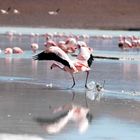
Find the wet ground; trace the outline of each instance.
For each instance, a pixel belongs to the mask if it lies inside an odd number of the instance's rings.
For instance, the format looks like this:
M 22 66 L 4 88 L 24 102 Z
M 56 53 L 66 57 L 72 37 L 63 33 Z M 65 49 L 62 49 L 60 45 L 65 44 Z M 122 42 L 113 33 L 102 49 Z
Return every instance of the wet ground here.
M 99 99 L 95 101 L 88 98 L 88 105 L 94 117 L 92 123 L 87 131 L 82 135 L 77 132 L 76 128 L 70 125 L 63 131 L 56 135 L 51 136 L 46 133 L 45 129 L 40 126 L 34 119 L 36 117 L 51 117 L 53 108 L 72 102 L 72 96 L 74 92 L 76 95 L 73 102 L 80 105 L 86 106 L 85 95 L 87 93 L 95 94 L 89 91 L 84 88 L 85 77 L 85 73 L 81 73 L 75 74 L 76 81 L 76 85 L 73 90 L 68 89 L 72 84 L 72 80 L 69 74 L 56 69 L 50 70 L 51 61 L 45 62 L 39 62 L 32 60 L 33 54 L 30 49 L 30 44 L 34 42 L 38 43 L 40 46 L 38 52 L 42 50 L 45 40 L 44 36 L 34 35 L 36 36 L 28 35 L 18 35 L 10 36 L 6 34 L 2 34 L 0 37 L 0 47 L 3 51 L 7 47 L 12 47 L 16 46 L 20 47 L 25 51 L 23 55 L 6 55 L 2 53 L 0 55 L 0 66 L 1 64 L 0 73 L 0 115 L 0 138 L 4 140 L 8 137 L 13 139 L 22 137 L 24 139 L 35 139 L 40 140 L 57 139 L 75 139 L 77 138 L 91 140 L 89 139 L 102 140 L 139 140 L 140 136 L 139 132 L 140 130 L 140 110 L 139 112 L 140 104 L 140 61 L 131 61 L 127 60 L 123 61 L 95 59 L 92 65 L 88 83 L 95 81 L 101 84 L 105 83 L 103 95 Z M 105 38 L 92 36 L 93 37 L 87 38 L 80 37 L 80 40 L 85 40 L 97 53 L 121 53 L 139 55 L 139 50 L 130 50 L 123 52 L 117 47 L 118 37 L 109 37 Z M 57 36 L 56 41 L 61 38 Z M 61 40 L 66 38 L 62 37 Z

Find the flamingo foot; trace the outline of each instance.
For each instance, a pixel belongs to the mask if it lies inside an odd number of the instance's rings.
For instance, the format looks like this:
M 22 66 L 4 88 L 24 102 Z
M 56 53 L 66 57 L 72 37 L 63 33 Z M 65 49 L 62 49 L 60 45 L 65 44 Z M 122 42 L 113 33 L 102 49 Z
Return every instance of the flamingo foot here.
M 85 88 L 88 89 L 89 89 L 87 85 L 88 84 L 85 84 Z

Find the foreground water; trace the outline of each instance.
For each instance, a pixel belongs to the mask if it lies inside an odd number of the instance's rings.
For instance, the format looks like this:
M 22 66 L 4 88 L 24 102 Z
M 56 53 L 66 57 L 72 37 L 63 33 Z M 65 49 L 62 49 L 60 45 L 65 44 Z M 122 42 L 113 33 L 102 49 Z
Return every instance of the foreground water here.
M 17 46 L 26 51 L 21 55 L 6 55 L 2 53 L 0 55 L 0 79 L 1 87 L 0 98 L 1 102 L 0 113 L 1 115 L 0 120 L 1 124 L 0 131 L 1 132 L 0 137 L 1 140 L 14 139 L 33 139 L 37 140 L 60 139 L 74 139 L 78 138 L 82 139 L 109 140 L 140 140 L 140 121 L 139 117 L 140 113 L 139 109 L 140 105 L 140 61 L 133 61 L 127 60 L 123 61 L 95 59 L 91 68 L 90 76 L 88 82 L 96 81 L 102 84 L 105 80 L 105 90 L 99 101 L 90 101 L 90 107 L 94 116 L 92 124 L 84 135 L 79 135 L 76 129 L 65 131 L 57 135 L 51 136 L 47 135 L 44 131 L 31 120 L 32 115 L 43 114 L 47 116 L 49 114 L 44 113 L 48 104 L 45 102 L 49 96 L 44 94 L 53 92 L 61 95 L 63 91 L 65 95 L 72 91 L 66 90 L 73 83 L 69 74 L 62 71 L 54 70 L 50 70 L 51 62 L 39 62 L 32 60 L 33 54 L 30 49 L 30 44 L 34 42 L 38 43 L 40 47 L 38 51 L 39 52 L 44 49 L 43 46 L 45 39 L 43 35 L 37 35 L 33 36 L 28 33 L 25 35 L 21 35 L 17 34 L 9 37 L 8 33 L 0 35 L 0 47 L 3 51 L 4 48 Z M 120 54 L 129 55 L 127 54 L 139 55 L 139 50 L 131 50 L 124 52 L 117 47 L 118 40 L 118 36 L 112 37 L 110 38 L 95 37 L 85 38 L 84 39 L 90 46 L 94 48 L 95 53 L 103 54 L 108 53 L 113 54 Z M 76 84 L 74 91 L 80 96 L 85 94 L 84 84 L 85 80 L 85 73 L 79 73 L 75 75 L 76 80 Z M 56 99 L 60 100 L 59 97 L 53 97 L 53 101 L 56 102 Z M 26 95 L 26 90 L 31 92 Z M 58 36 L 56 40 L 61 39 Z M 39 88 L 31 88 L 35 86 Z M 42 102 L 38 102 L 39 98 Z M 35 32 L 32 29 L 30 31 Z M 14 133 L 13 135 L 9 133 Z M 79 39 L 83 40 L 83 38 Z M 19 84 L 19 86 L 15 85 Z

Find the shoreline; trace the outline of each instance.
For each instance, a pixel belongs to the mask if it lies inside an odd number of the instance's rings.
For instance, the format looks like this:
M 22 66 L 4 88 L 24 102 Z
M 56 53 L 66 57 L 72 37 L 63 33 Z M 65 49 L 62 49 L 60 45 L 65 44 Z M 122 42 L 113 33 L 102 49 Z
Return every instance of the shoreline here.
M 44 29 L 42 28 L 47 29 L 65 29 L 76 30 L 74 29 L 79 30 L 97 30 L 112 31 L 133 31 L 131 32 L 136 31 L 136 32 L 140 31 L 140 30 L 139 26 L 138 28 L 133 27 L 135 28 L 111 28 L 107 27 L 101 28 L 96 28 L 92 27 L 88 28 L 84 27 L 86 28 L 75 27 L 71 27 L 65 26 L 67 27 L 63 27 L 53 26 L 55 27 L 50 26 L 36 25 L 37 26 L 33 25 L 25 25 L 27 26 L 23 25 L 18 25 L 14 24 L 16 25 L 0 25 L 0 29 L 1 27 L 4 28 L 10 28 L 8 27 L 15 28 L 39 28 Z
M 106 35 L 108 36 L 119 37 L 120 35 L 129 36 L 127 35 L 132 36 L 138 36 L 139 38 L 140 34 L 139 36 L 139 31 L 135 31 L 119 30 L 108 30 L 92 29 L 88 29 L 72 28 L 52 28 L 42 27 L 44 26 L 40 27 L 34 27 L 18 26 L 0 26 L 0 34 L 6 34 L 12 32 L 10 33 L 19 34 L 23 34 L 27 35 L 25 34 L 31 35 L 32 33 L 35 34 L 43 34 L 50 33 L 55 34 L 57 33 L 69 35 L 82 35 L 97 36 L 101 36 Z

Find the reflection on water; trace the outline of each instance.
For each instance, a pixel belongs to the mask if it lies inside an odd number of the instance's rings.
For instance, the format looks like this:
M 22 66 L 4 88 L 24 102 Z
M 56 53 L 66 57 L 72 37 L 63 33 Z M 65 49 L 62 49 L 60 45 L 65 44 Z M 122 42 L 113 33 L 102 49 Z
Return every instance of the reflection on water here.
M 92 114 L 90 112 L 89 108 L 84 107 L 79 105 L 71 104 L 65 104 L 67 105 L 60 106 L 53 111 L 53 115 L 49 118 L 35 118 L 35 121 L 39 123 L 39 124 L 45 128 L 45 131 L 49 134 L 54 134 L 61 133 L 61 132 L 68 124 L 69 122 L 74 123 L 74 125 L 78 128 L 78 132 L 82 134 L 83 133 L 87 130 L 89 126 L 92 121 Z M 55 115 L 54 117 L 52 116 Z

